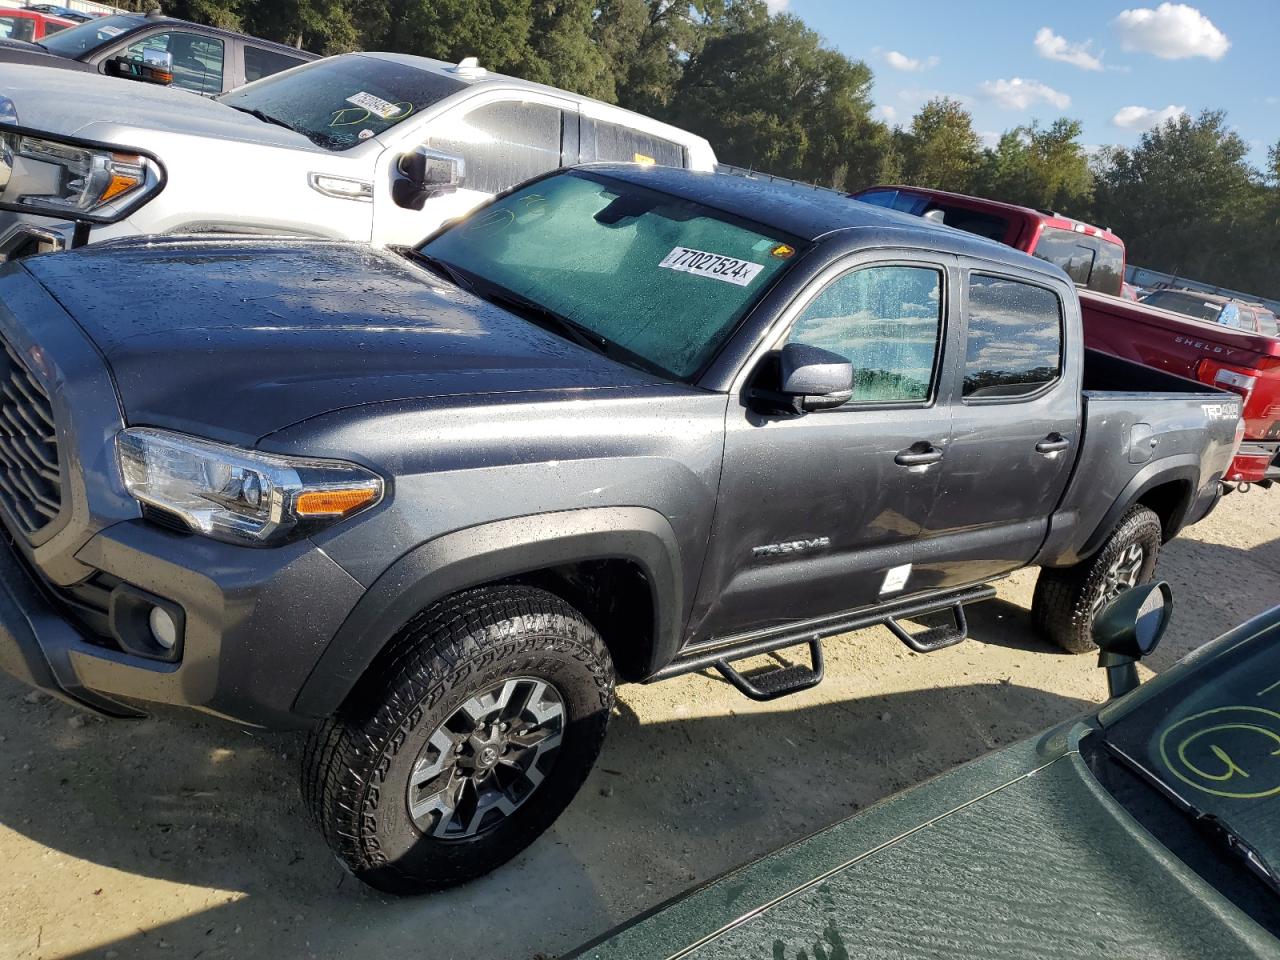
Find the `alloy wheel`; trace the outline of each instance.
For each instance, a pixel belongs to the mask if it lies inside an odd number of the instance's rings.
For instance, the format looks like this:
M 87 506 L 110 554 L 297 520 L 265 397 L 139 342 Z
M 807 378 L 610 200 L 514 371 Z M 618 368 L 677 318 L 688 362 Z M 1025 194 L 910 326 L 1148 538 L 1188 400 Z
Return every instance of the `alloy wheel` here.
M 443 839 L 466 839 L 496 826 L 518 809 L 536 790 L 550 770 L 563 735 L 566 716 L 563 700 L 555 686 L 537 678 L 519 677 L 500 682 L 466 700 L 435 729 L 415 763 L 409 780 L 407 801 L 410 815 L 418 830 Z
M 1133 543 L 1121 551 L 1105 571 L 1102 589 L 1091 606 L 1091 618 L 1095 620 L 1103 608 L 1118 597 L 1122 592 L 1138 585 L 1138 581 L 1146 554 L 1141 544 Z

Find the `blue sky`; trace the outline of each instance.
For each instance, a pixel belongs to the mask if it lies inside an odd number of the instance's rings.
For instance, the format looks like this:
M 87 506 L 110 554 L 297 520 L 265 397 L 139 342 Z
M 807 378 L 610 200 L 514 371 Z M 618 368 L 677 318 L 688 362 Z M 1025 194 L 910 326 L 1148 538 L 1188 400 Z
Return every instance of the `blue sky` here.
M 1083 142 L 1091 146 L 1114 143 L 1132 146 L 1151 123 L 1181 108 L 1193 115 L 1206 108 L 1226 109 L 1229 121 L 1251 145 L 1254 165 L 1265 162 L 1267 146 L 1280 139 L 1280 0 L 1203 0 L 1193 3 L 1112 3 L 1087 0 L 1066 4 L 982 0 L 981 4 L 924 0 L 867 3 L 848 0 L 769 0 L 771 8 L 795 13 L 845 55 L 866 61 L 875 71 L 874 99 L 880 118 L 907 125 L 916 109 L 932 95 L 948 94 L 962 100 L 973 115 L 975 129 L 987 138 L 1037 117 L 1046 123 L 1062 115 L 1081 120 L 1084 128 Z

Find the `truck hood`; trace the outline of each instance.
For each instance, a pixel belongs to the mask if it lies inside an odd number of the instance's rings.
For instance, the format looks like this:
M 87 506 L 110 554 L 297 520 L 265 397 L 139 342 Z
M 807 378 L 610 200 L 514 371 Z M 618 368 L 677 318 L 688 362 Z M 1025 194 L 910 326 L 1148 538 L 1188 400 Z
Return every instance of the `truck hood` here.
M 395 254 L 350 243 L 251 239 L 172 240 L 110 242 L 63 254 L 20 261 L 96 345 L 110 366 L 128 424 L 166 427 L 247 445 L 296 422 L 343 408 L 385 401 L 505 393 L 559 394 L 664 383 L 650 375 L 597 355 L 442 281 Z
M 1061 753 L 1062 732 L 991 755 L 905 793 L 761 861 L 741 869 L 575 955 L 576 960 L 657 960 L 677 955 L 695 960 L 819 956 L 905 960 L 982 956 L 1009 960 L 1096 957 L 1137 960 L 1153 957 L 1271 957 L 1275 942 L 1168 853 L 1098 787 L 1078 752 Z
M 0 93 L 14 103 L 20 125 L 57 134 L 144 148 L 148 147 L 147 131 L 240 141 L 325 153 L 303 135 L 257 119 L 214 100 L 178 89 L 64 68 L 80 64 L 57 58 L 59 66 L 33 68 L 32 64 L 5 62 L 0 54 Z

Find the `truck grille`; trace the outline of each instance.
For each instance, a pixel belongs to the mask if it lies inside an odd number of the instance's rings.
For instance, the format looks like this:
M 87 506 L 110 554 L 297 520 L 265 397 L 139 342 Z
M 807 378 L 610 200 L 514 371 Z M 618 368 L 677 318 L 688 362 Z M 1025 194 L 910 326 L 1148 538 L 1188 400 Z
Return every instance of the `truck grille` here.
M 61 505 L 61 483 L 57 437 L 50 400 L 42 385 L 32 376 L 18 356 L 6 342 L 0 358 L 0 501 L 28 536 L 34 535 L 59 515 Z

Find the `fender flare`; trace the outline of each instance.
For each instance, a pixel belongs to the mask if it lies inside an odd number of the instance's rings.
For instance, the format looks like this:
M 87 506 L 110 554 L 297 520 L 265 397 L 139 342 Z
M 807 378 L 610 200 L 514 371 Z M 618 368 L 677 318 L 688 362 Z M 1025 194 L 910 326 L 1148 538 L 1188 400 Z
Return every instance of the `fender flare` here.
M 474 586 L 562 564 L 592 560 L 622 559 L 636 563 L 648 578 L 653 596 L 654 635 L 650 655 L 651 670 L 671 659 L 678 648 L 683 628 L 683 574 L 678 543 L 667 518 L 653 510 L 637 506 L 585 509 L 507 519 L 455 531 L 426 542 L 402 555 L 374 582 L 330 640 L 294 701 L 295 714 L 320 718 L 334 713 L 387 642 L 417 613 L 444 598 Z
M 1148 492 L 1167 483 L 1185 481 L 1189 488 L 1188 496 L 1169 518 L 1165 530 L 1165 540 L 1171 539 L 1180 530 L 1200 488 L 1200 460 L 1196 455 L 1182 454 L 1152 462 L 1139 471 L 1127 484 L 1078 553 L 1078 558 L 1087 558 L 1099 550 L 1118 524 L 1122 516 Z

